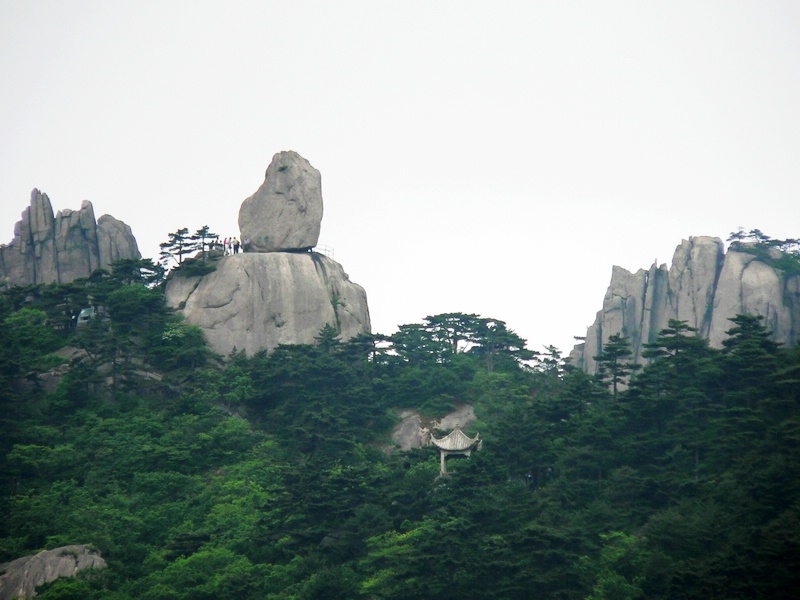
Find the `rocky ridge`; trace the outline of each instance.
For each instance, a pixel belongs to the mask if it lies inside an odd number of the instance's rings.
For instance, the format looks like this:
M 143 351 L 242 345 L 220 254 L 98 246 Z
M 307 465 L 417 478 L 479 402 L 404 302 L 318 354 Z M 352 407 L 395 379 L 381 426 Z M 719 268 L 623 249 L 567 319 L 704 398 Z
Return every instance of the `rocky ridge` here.
M 596 371 L 595 358 L 612 335 L 621 334 L 630 338 L 634 359 L 641 364 L 644 344 L 652 341 L 671 319 L 683 320 L 693 327 L 715 347 L 720 348 L 731 325 L 729 319 L 737 314 L 746 313 L 764 316 L 764 325 L 772 332 L 774 340 L 788 345 L 795 345 L 800 337 L 800 275 L 787 273 L 749 252 L 735 249 L 724 250 L 724 243 L 718 238 L 702 236 L 683 240 L 674 253 L 671 267 L 653 264 L 648 270 L 640 269 L 635 274 L 617 266 L 613 266 L 611 281 L 595 321 L 588 329 L 584 343 L 576 345 L 570 355 L 571 363 L 591 374 Z M 769 251 L 771 259 L 778 260 L 783 254 L 773 247 Z
M 20 221 L 15 225 L 14 238 L 9 244 L 0 247 L 0 281 L 19 286 L 54 283 L 66 283 L 88 276 L 97 269 L 106 268 L 114 261 L 120 259 L 137 259 L 141 258 L 136 241 L 128 225 L 108 215 L 95 219 L 92 203 L 84 200 L 79 210 L 63 209 L 54 216 L 50 198 L 35 188 L 31 194 L 30 206 L 22 213 Z

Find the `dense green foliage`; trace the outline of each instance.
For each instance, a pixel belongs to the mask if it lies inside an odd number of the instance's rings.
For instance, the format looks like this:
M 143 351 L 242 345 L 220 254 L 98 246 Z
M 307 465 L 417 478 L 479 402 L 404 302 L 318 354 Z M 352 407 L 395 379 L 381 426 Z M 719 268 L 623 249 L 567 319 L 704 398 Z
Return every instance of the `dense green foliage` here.
M 390 336 L 364 336 L 342 343 L 333 325 L 322 329 L 314 346 L 283 346 L 268 355 L 213 357 L 205 348 L 201 332 L 165 310 L 161 290 L 130 277 L 100 276 L 59 289 L 10 290 L 0 298 L 0 490 L 0 561 L 69 543 L 92 543 L 108 561 L 110 568 L 43 586 L 39 598 L 187 599 L 220 598 L 793 598 L 800 583 L 800 353 L 772 343 L 756 316 L 737 316 L 723 350 L 712 349 L 681 321 L 673 321 L 648 348 L 649 363 L 639 371 L 628 366 L 624 337 L 604 348 L 606 375 L 597 379 L 567 368 L 554 347 L 536 356 L 502 321 L 457 313 L 431 316 Z M 436 419 L 463 402 L 474 405 L 484 449 L 468 459 L 449 459 L 450 478 L 440 479 L 436 450 L 386 451 L 398 409 L 415 408 Z M 77 330 L 61 314 L 86 303 L 88 295 L 101 299 L 106 315 Z M 67 369 L 50 353 L 66 344 L 87 352 Z

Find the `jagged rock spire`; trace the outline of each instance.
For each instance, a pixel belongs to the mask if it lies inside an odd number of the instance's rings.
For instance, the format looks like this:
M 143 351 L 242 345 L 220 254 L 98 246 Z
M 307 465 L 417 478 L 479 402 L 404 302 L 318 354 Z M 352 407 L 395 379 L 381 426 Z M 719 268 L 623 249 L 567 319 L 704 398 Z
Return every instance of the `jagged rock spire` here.
M 141 257 L 136 241 L 128 225 L 108 215 L 95 219 L 92 203 L 87 200 L 83 201 L 79 210 L 63 209 L 54 216 L 51 202 L 47 195 L 35 188 L 31 194 L 30 206 L 25 209 L 15 227 L 13 240 L 7 245 L 0 246 L 0 278 L 13 285 L 27 285 L 45 283 L 68 283 L 78 278 L 87 277 L 97 268 L 106 268 L 114 260 L 126 258 L 137 259 Z
M 634 360 L 641 365 L 644 344 L 654 341 L 660 331 L 666 328 L 670 319 L 684 321 L 709 341 L 711 346 L 720 348 L 732 323 L 728 320 L 741 312 L 764 316 L 764 324 L 777 342 L 794 346 L 800 339 L 800 275 L 788 273 L 769 264 L 752 253 L 731 248 L 725 254 L 723 241 L 718 238 L 701 236 L 685 240 L 676 248 L 671 266 L 653 264 L 649 270 L 641 269 L 634 274 L 618 266 L 613 266 L 611 281 L 595 321 L 588 329 L 584 343 L 576 346 L 570 355 L 571 363 L 589 373 L 596 373 L 595 358 L 612 335 L 620 334 L 629 338 Z M 773 247 L 774 259 L 780 259 L 781 252 Z

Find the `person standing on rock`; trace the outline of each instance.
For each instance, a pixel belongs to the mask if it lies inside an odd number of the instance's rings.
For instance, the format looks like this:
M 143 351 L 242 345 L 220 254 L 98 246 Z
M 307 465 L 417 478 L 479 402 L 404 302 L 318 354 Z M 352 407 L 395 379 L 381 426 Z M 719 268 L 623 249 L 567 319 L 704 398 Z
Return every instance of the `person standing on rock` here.
M 227 255 L 228 253 L 228 239 L 226 236 L 223 240 L 222 244 L 223 250 L 223 255 Z
M 236 254 L 239 252 L 240 244 L 238 238 L 233 238 L 232 242 L 233 248 L 233 253 Z

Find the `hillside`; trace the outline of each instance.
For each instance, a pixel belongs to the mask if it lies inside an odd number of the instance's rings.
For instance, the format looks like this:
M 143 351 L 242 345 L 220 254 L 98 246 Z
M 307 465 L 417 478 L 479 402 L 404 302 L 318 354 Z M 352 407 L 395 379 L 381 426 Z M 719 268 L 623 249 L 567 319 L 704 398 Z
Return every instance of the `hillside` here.
M 800 576 L 800 350 L 773 343 L 758 317 L 743 314 L 731 321 L 721 349 L 713 348 L 681 321 L 671 320 L 648 348 L 649 363 L 629 382 L 629 348 L 616 343 L 604 346 L 599 378 L 565 366 L 557 350 L 537 356 L 500 320 L 459 313 L 429 316 L 390 335 L 362 335 L 342 343 L 333 327 L 322 328 L 314 345 L 281 346 L 268 354 L 218 356 L 207 350 L 201 331 L 166 308 L 161 285 L 141 279 L 143 262 L 124 262 L 72 284 L 10 288 L 0 296 L 0 417 L 3 431 L 0 470 L 0 563 L 67 544 L 87 544 L 99 551 L 109 567 L 42 586 L 39 599 L 366 598 L 792 598 Z M 402 409 L 414 409 L 433 420 L 460 406 L 471 405 L 478 419 L 464 433 L 481 436 L 484 448 L 467 459 L 449 458 L 447 478 L 440 478 L 436 449 L 393 450 L 390 435 Z M 106 311 L 80 328 L 71 320 L 90 294 Z M 624 392 L 614 382 L 630 383 Z

